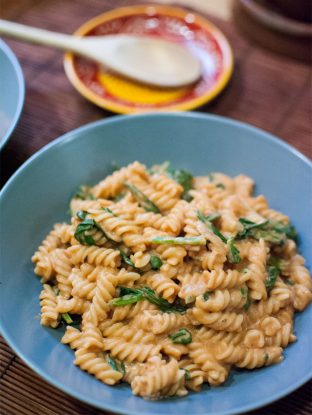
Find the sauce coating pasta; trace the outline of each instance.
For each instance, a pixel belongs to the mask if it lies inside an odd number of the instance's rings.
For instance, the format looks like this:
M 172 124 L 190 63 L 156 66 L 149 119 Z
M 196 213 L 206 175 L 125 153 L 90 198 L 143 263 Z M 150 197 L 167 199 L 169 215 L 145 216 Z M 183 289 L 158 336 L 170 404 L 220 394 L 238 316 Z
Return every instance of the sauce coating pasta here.
M 71 220 L 68 224 L 56 224 L 32 257 L 36 274 L 40 276 L 43 287 L 40 297 L 41 325 L 56 328 L 62 323 L 67 325 L 62 341 L 75 351 L 74 364 L 110 386 L 123 381 L 129 383 L 134 394 L 147 399 L 158 399 L 173 396 L 184 396 L 190 391 L 199 391 L 204 383 L 216 386 L 226 381 L 231 368 L 252 369 L 277 363 L 283 359 L 283 348 L 297 339 L 294 333 L 294 312 L 304 310 L 312 300 L 312 281 L 303 257 L 297 252 L 296 233 L 287 216 L 270 208 L 264 195 L 253 197 L 253 180 L 243 174 L 232 178 L 220 172 L 196 178 L 186 171 L 173 169 L 168 163 L 154 166 L 150 169 L 137 161 L 109 175 L 93 187 L 82 186 L 70 202 Z

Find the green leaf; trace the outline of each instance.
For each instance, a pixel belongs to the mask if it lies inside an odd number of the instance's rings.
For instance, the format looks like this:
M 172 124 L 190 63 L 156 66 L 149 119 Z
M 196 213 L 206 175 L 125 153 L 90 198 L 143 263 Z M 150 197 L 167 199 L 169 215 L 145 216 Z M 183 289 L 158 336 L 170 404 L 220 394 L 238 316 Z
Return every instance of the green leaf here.
M 182 199 L 188 202 L 190 202 L 194 199 L 193 198 L 189 193 L 183 193 L 182 195 Z
M 153 270 L 159 270 L 163 263 L 162 262 L 162 261 L 159 256 L 155 255 L 154 255 L 152 256 L 151 256 L 150 260 L 151 266 Z
M 124 362 L 120 362 L 120 370 L 123 375 L 123 377 L 126 373 L 126 368 Z
M 220 214 L 216 212 L 217 213 L 212 213 L 206 216 L 205 217 L 206 220 L 210 222 L 216 221 L 215 220 L 220 218 L 221 216 Z
M 74 235 L 77 241 L 84 245 L 96 245 L 94 239 L 90 233 L 96 231 L 101 232 L 104 237 L 115 245 L 116 245 L 116 242 L 107 236 L 107 235 L 94 219 L 86 219 L 88 212 L 84 211 L 77 211 L 77 215 L 79 219 L 84 220 L 79 224 L 77 226 Z M 106 209 L 108 208 L 103 208 Z
M 118 287 L 119 291 L 119 295 L 122 296 L 130 294 L 139 294 L 141 292 L 140 290 L 136 288 L 132 288 L 124 286 L 120 286 Z
M 190 381 L 192 378 L 190 371 L 187 369 L 183 369 L 185 372 L 184 376 L 186 381 Z
M 243 307 L 245 311 L 249 311 L 248 310 L 251 304 L 251 300 L 248 294 L 246 301 L 246 302 Z
M 61 315 L 62 318 L 68 326 L 69 325 L 72 323 L 73 323 L 73 321 L 71 317 L 68 313 L 64 313 L 62 314 Z
M 264 354 L 264 363 L 265 365 L 268 361 L 269 359 L 269 355 L 266 351 Z
M 179 237 L 163 236 L 159 236 L 151 239 L 150 242 L 155 243 L 153 244 L 165 245 L 163 244 L 170 245 L 186 245 L 197 246 L 206 245 L 206 241 L 205 238 L 200 236 L 196 237 Z
M 173 343 L 180 344 L 185 344 L 183 345 L 190 344 L 192 341 L 192 334 L 189 330 L 185 328 L 182 328 L 175 333 L 168 336 L 172 341 Z
M 276 221 L 270 221 L 271 225 L 276 231 L 277 232 L 285 234 L 288 239 L 292 239 L 296 241 L 298 236 L 295 227 L 289 224 L 290 225 L 286 225 L 280 222 Z
M 291 286 L 295 285 L 295 282 L 291 279 L 286 279 L 285 282 L 286 284 Z
M 239 222 L 244 225 L 244 228 L 248 230 L 250 229 L 262 227 L 266 225 L 270 221 L 266 220 L 265 221 L 258 223 L 254 222 L 246 218 L 242 218 L 244 217 L 240 218 L 239 217 Z
M 242 296 L 245 297 L 247 296 L 248 290 L 246 287 L 242 287 L 240 290 Z
M 90 187 L 85 185 L 81 185 L 78 189 L 78 191 L 74 194 L 73 198 L 77 199 L 86 200 L 95 200 L 95 198 L 92 193 Z
M 125 187 L 129 189 L 129 190 L 136 199 L 141 206 L 147 211 L 150 211 L 156 213 L 160 213 L 160 211 L 158 207 L 142 192 L 135 186 L 134 185 L 129 183 L 125 183 Z
M 185 301 L 186 304 L 189 304 L 195 301 L 196 299 L 197 298 L 193 295 L 188 295 L 190 296 L 186 296 Z
M 86 233 L 92 231 L 97 228 L 96 222 L 92 219 L 85 219 L 84 221 L 79 224 L 76 228 L 74 235 L 77 241 L 84 245 L 95 245 L 95 242 L 92 236 Z
M 116 217 L 118 216 L 112 211 L 112 210 L 107 207 L 104 207 L 100 209 L 102 210 Z
M 206 301 L 208 300 L 210 296 L 213 292 L 214 291 L 207 291 L 203 294 L 202 295 L 203 299 Z
M 83 221 L 85 220 L 88 213 L 89 212 L 82 210 L 78 210 L 80 211 L 77 211 L 76 215 L 79 219 Z
M 224 243 L 229 243 L 229 250 L 227 254 L 228 261 L 231 263 L 236 264 L 240 262 L 241 260 L 239 251 L 235 244 L 234 239 L 234 238 L 227 239 L 218 229 L 212 222 L 220 217 L 221 216 L 217 213 L 211 214 L 207 216 L 205 216 L 202 212 L 198 210 L 197 212 L 197 216 L 199 220 L 206 224 L 214 234 L 220 238 Z
M 279 269 L 280 271 L 281 269 L 282 259 L 271 255 L 269 258 L 268 263 L 269 266 L 273 266 Z
M 228 242 L 229 242 L 229 250 L 227 254 L 228 261 L 233 264 L 237 264 L 241 262 L 240 252 L 236 246 L 234 242 L 234 238 L 230 238 Z
M 285 234 L 280 233 L 273 229 L 267 229 L 269 230 L 263 229 L 253 229 L 250 236 L 254 239 L 258 240 L 262 239 L 266 241 L 276 245 L 281 245 L 285 242 L 286 238 Z
M 242 287 L 240 290 L 242 297 L 246 298 L 246 301 L 244 305 L 243 304 L 243 308 L 245 309 L 246 312 L 248 310 L 251 304 L 251 300 L 249 295 L 249 291 L 247 287 Z
M 135 294 L 129 294 L 113 299 L 109 302 L 109 305 L 112 306 L 116 307 L 123 306 L 131 304 L 136 303 L 143 300 L 143 293 L 139 293 Z
M 179 184 L 183 187 L 183 192 L 182 197 L 184 200 L 191 201 L 192 199 L 188 192 L 192 189 L 193 181 L 194 177 L 191 173 L 185 170 L 181 169 L 175 169 L 168 164 L 167 165 L 164 171 L 167 176 Z
M 265 227 L 268 223 L 268 220 L 258 223 L 253 222 L 245 218 L 240 218 L 239 221 L 243 226 L 243 231 L 242 231 L 237 234 L 235 239 L 243 239 L 249 237 L 249 233 L 250 235 L 252 229 L 261 228 Z
M 144 299 L 156 305 L 161 311 L 169 313 L 172 312 L 184 313 L 187 309 L 185 307 L 179 304 L 171 304 L 166 300 L 156 294 L 151 288 L 147 287 L 130 288 L 128 287 L 120 286 L 119 290 L 121 297 L 114 299 L 110 301 L 110 305 L 115 306 L 122 306 L 143 300 Z
M 135 267 L 133 262 L 132 261 L 126 254 L 123 250 L 119 248 L 119 251 L 123 261 L 128 265 L 132 267 Z
M 220 188 L 224 190 L 225 189 L 225 185 L 222 183 L 218 183 L 217 182 L 216 187 Z
M 208 216 L 206 216 L 201 212 L 198 209 L 197 211 L 197 215 L 198 219 L 207 225 L 209 225 L 208 226 L 212 232 L 222 240 L 222 242 L 227 243 L 227 239 L 216 227 L 209 218 L 209 214 Z
M 296 239 L 297 235 L 295 228 L 293 226 L 289 225 L 286 226 L 280 222 L 276 221 L 268 220 L 258 223 L 255 223 L 244 218 L 240 218 L 239 221 L 243 225 L 244 229 L 236 235 L 235 239 L 253 238 L 257 240 L 262 239 L 273 244 L 280 245 L 284 243 L 287 238 Z
M 108 356 L 107 361 L 112 368 L 113 370 L 118 371 L 118 368 L 116 360 L 109 355 Z
M 185 313 L 186 309 L 185 307 L 179 304 L 172 304 L 163 298 L 157 295 L 151 288 L 147 287 L 143 287 L 142 290 L 144 294 L 144 298 L 150 302 L 156 305 L 161 311 L 170 313 L 171 312 Z
M 124 376 L 126 372 L 124 363 L 122 362 L 120 362 L 113 358 L 112 356 L 108 355 L 107 360 L 108 364 L 112 367 L 113 370 L 121 372 Z
M 277 276 L 278 276 L 280 272 L 279 268 L 272 266 L 270 266 L 267 271 L 268 273 L 267 280 L 266 278 L 265 285 L 268 291 L 270 291 L 274 286 L 276 282 Z

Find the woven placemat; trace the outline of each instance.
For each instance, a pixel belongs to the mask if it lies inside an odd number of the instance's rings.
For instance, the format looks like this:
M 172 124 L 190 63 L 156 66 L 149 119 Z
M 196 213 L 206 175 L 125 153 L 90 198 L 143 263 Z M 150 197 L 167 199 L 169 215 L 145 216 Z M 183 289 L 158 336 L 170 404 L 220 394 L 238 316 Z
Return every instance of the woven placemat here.
M 42 379 L 24 364 L 12 351 L 0 336 L 0 415 L 106 415 L 109 413 L 98 410 L 83 404 L 72 398 L 50 385 Z M 259 410 L 248 413 L 251 415 L 308 415 L 312 414 L 311 394 L 312 388 L 312 381 L 299 389 L 287 397 L 271 405 Z
M 248 122 L 275 134 L 296 147 L 308 156 L 312 157 L 311 120 L 311 75 L 309 66 L 274 54 L 255 46 L 242 36 L 231 21 L 209 16 L 209 18 L 223 30 L 231 42 L 235 57 L 235 68 L 233 77 L 228 87 L 216 100 L 201 108 L 201 112 L 210 112 L 227 116 Z M 94 106 L 78 95 L 66 79 L 62 64 L 62 53 L 55 50 L 31 45 L 25 45 L 10 39 L 8 42 L 20 60 L 26 80 L 26 99 L 23 114 L 16 130 L 1 154 L 1 183 L 5 183 L 18 167 L 36 151 L 60 135 L 83 124 L 113 115 Z M 4 341 L 0 339 L 0 415 L 102 415 L 106 413 L 83 404 L 56 389 L 43 380 L 24 364 L 13 352 Z M 1 18 L 58 31 L 72 32 L 85 21 L 111 8 L 141 2 L 128 0 L 12 0 L 1 3 Z M 269 406 L 251 413 L 255 415 L 312 415 L 311 394 L 311 382 L 283 399 Z

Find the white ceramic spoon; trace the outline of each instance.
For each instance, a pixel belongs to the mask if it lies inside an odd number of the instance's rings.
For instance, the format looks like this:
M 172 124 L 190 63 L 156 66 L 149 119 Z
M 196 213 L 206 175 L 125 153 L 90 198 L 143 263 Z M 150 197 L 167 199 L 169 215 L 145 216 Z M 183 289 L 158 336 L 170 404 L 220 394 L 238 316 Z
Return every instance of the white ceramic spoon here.
M 184 47 L 172 42 L 145 36 L 120 35 L 90 36 L 83 37 L 66 35 L 27 26 L 0 19 L 0 34 L 43 45 L 50 46 L 69 51 L 94 60 L 116 72 L 137 81 L 163 87 L 177 87 L 192 83 L 200 77 L 201 70 L 199 61 Z

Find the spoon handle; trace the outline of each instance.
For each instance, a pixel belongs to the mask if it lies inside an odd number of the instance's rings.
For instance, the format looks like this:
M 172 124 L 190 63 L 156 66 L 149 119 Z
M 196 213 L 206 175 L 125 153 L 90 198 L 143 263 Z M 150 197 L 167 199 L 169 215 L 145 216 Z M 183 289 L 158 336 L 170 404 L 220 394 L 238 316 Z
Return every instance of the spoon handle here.
M 16 38 L 23 41 L 28 41 L 34 43 L 53 47 L 58 48 L 64 50 L 69 50 L 75 52 L 79 52 L 81 39 L 77 37 L 72 36 L 32 27 L 0 19 L 0 34 L 5 35 Z

